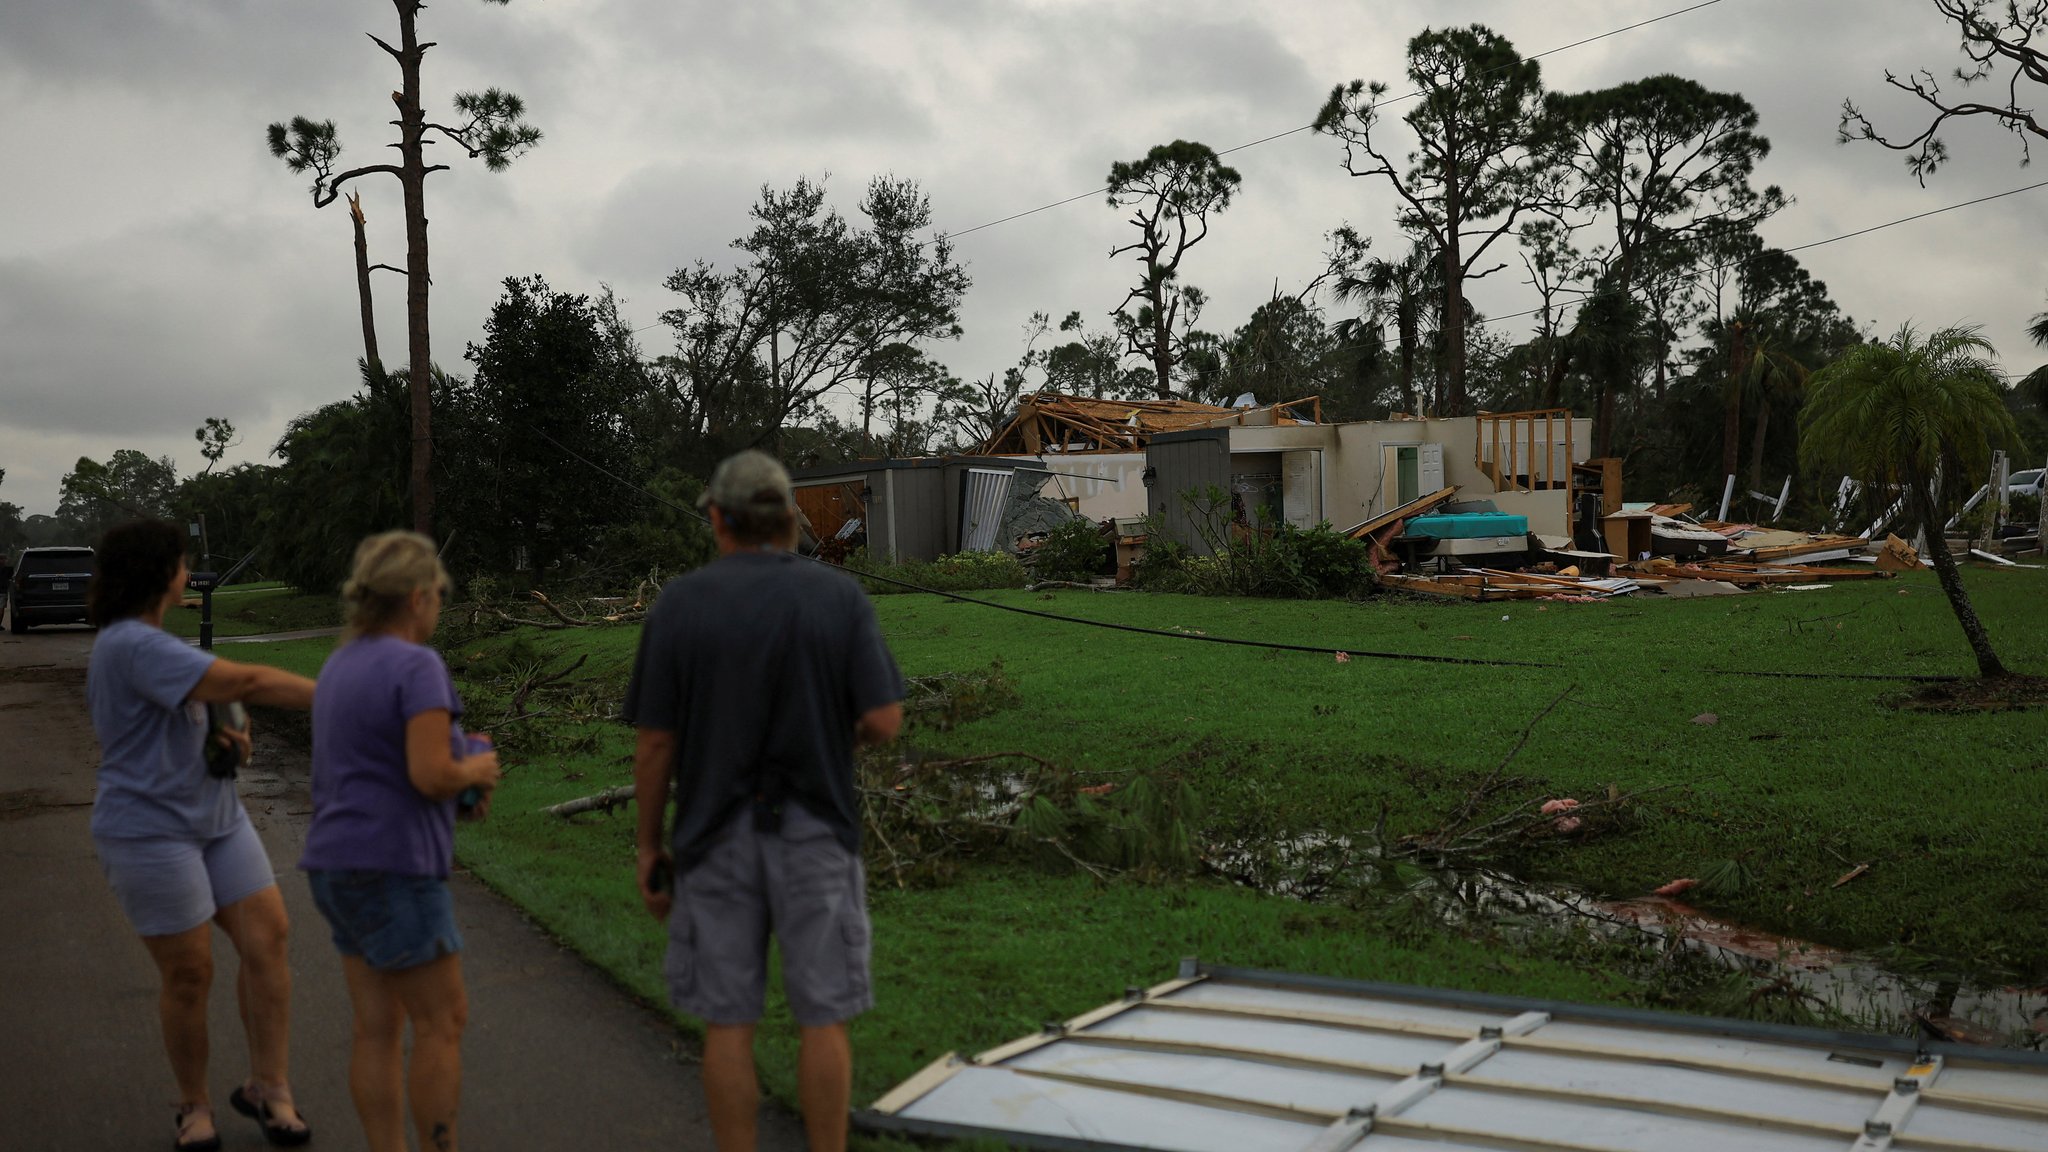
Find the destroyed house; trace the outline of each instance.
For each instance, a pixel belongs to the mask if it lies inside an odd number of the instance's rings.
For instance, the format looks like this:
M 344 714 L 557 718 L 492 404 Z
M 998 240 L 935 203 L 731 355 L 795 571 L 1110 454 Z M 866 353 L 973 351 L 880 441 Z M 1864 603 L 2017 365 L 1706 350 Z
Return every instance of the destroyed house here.
M 1104 400 L 1040 392 L 1020 399 L 1018 413 L 970 455 L 861 461 L 801 470 L 793 475 L 798 503 L 828 554 L 865 546 L 870 556 L 894 561 L 925 560 L 964 551 L 1015 551 L 1018 540 L 1075 516 L 1097 522 L 1146 516 L 1146 446 L 1153 437 L 1172 430 L 1220 427 L 1309 427 L 1321 411 L 1317 397 L 1264 407 L 1229 408 L 1183 400 Z
M 957 552 L 1009 550 L 1017 536 L 1043 530 L 1076 514 L 1072 505 L 1046 493 L 1056 479 L 1034 461 L 982 456 L 956 456 L 868 461 L 801 469 L 791 476 L 797 502 L 825 554 L 836 559 L 861 546 L 872 556 L 892 562 L 932 559 Z
M 1341 532 L 1447 488 L 1456 488 L 1458 501 L 1480 505 L 1525 523 L 1521 531 L 1560 537 L 1569 535 L 1574 495 L 1597 486 L 1612 471 L 1587 464 L 1591 422 L 1562 409 L 1443 419 L 1373 421 L 1338 424 L 1239 426 L 1183 430 L 1152 436 L 1146 450 L 1147 513 L 1159 517 L 1166 535 L 1202 551 L 1216 528 L 1200 525 L 1209 492 L 1224 493 L 1231 523 L 1272 525 L 1284 522 L 1305 529 L 1326 521 Z

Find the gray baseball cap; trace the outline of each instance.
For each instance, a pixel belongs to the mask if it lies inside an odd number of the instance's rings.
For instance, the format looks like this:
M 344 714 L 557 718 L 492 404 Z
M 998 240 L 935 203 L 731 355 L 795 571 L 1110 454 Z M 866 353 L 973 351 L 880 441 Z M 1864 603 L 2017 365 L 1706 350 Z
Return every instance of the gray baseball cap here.
M 741 514 L 769 515 L 795 509 L 795 503 L 790 476 L 783 465 L 765 452 L 749 449 L 728 457 L 716 467 L 707 486 L 696 502 L 700 510 L 712 505 Z

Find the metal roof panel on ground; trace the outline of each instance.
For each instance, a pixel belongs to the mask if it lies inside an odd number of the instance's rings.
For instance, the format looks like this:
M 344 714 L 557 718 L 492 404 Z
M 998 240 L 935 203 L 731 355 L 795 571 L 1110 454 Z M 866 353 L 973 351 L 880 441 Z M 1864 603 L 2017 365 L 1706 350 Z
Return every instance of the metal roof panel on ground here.
M 1418 1147 L 1536 1149 L 1551 1152 L 1687 1152 L 1737 1148 L 1784 1152 L 1900 1147 L 1995 1152 L 2048 1148 L 2048 1054 L 1929 1045 L 1924 1051 L 1903 1037 L 1873 1036 L 1273 973 L 1188 966 L 1183 977 L 964 1062 L 949 1056 L 856 1118 L 869 1129 L 999 1139 L 1045 1149 L 1270 1150 L 1274 1152 L 1407 1152 Z

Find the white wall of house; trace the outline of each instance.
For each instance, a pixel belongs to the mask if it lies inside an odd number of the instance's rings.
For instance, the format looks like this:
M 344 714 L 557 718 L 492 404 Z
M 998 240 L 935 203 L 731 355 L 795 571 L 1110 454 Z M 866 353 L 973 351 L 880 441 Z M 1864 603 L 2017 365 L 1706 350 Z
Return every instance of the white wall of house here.
M 1569 535 L 1569 511 L 1564 490 L 1500 493 L 1474 460 L 1479 421 L 1469 418 L 1230 429 L 1231 456 L 1260 454 L 1254 463 L 1273 466 L 1290 483 L 1299 483 L 1293 473 L 1313 461 L 1321 477 L 1314 500 L 1316 516 L 1342 529 L 1400 505 L 1395 448 L 1440 444 L 1444 484 L 1460 487 L 1459 499 L 1490 499 L 1504 512 L 1528 517 L 1531 530 L 1546 535 Z M 1571 423 L 1571 463 L 1587 460 L 1592 440 L 1590 419 L 1573 419 Z M 1552 457 L 1560 471 L 1565 465 L 1566 421 L 1558 420 L 1550 431 Z M 1501 456 L 1526 470 L 1521 462 L 1530 455 L 1526 442 L 1512 453 L 1503 446 Z M 1298 495 L 1288 504 L 1292 510 L 1306 507 L 1305 498 Z M 1541 460 L 1544 437 L 1539 431 L 1536 455 Z M 1491 443 L 1483 451 L 1490 459 Z
M 1042 490 L 1046 496 L 1056 499 L 1078 499 L 1078 513 L 1084 518 L 1096 521 L 1125 517 L 1144 517 L 1147 512 L 1147 495 L 1141 479 L 1146 459 L 1142 452 L 1130 453 L 1078 453 L 1007 457 L 1037 463 L 1054 475 Z

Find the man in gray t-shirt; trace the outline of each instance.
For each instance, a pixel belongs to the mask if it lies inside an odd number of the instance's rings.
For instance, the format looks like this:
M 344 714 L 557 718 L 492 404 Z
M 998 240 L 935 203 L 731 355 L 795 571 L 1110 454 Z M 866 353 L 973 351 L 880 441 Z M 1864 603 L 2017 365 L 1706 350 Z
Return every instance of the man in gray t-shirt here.
M 798 518 L 787 472 L 773 458 L 750 450 L 721 462 L 705 493 L 721 558 L 663 588 L 644 627 L 623 712 L 638 731 L 635 764 L 639 890 L 649 911 L 670 926 L 666 974 L 672 1001 L 707 1024 L 703 1074 L 719 1152 L 753 1152 L 758 1096 L 752 1047 L 764 997 L 770 932 L 780 943 L 785 990 L 801 1034 L 800 1093 L 812 1152 L 844 1149 L 851 1085 L 851 1056 L 845 1023 L 873 1004 L 868 972 L 870 947 L 854 759 L 856 746 L 893 740 L 902 720 L 903 681 L 880 635 L 872 605 L 853 579 L 793 554 Z M 672 780 L 678 813 L 671 842 L 663 843 Z

